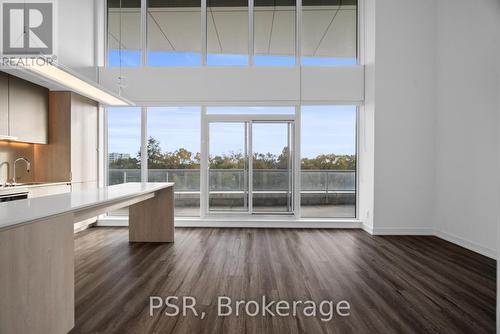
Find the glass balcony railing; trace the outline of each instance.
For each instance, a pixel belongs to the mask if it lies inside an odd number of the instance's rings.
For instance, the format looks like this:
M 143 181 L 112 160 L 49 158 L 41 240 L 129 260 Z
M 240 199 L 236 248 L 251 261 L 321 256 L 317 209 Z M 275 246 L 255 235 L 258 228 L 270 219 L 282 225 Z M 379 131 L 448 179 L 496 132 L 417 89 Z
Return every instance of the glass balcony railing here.
M 301 204 L 303 217 L 355 217 L 356 193 L 356 172 L 341 170 L 301 170 Z M 175 191 L 176 216 L 200 216 L 200 169 L 150 169 L 148 173 L 148 181 L 153 182 L 175 182 Z M 290 196 L 288 186 L 289 176 L 287 170 L 254 170 L 253 179 L 254 200 L 256 205 L 265 206 L 277 205 Z M 242 199 L 241 194 L 245 193 L 245 170 L 221 170 L 211 169 L 209 190 L 211 195 L 211 205 L 235 206 Z M 109 185 L 130 182 L 140 182 L 141 174 L 140 169 L 109 169 Z
M 347 193 L 356 191 L 356 171 L 332 170 L 301 170 L 301 193 Z M 179 193 L 184 192 L 200 192 L 200 170 L 196 169 L 157 169 L 148 171 L 148 182 L 175 182 L 175 191 Z M 244 170 L 218 170 L 210 169 L 210 191 L 225 192 L 244 191 L 245 187 Z M 286 191 L 287 189 L 289 175 L 286 170 L 254 170 L 254 190 L 263 192 L 268 191 Z M 131 182 L 140 182 L 141 174 L 140 169 L 109 169 L 109 185 Z

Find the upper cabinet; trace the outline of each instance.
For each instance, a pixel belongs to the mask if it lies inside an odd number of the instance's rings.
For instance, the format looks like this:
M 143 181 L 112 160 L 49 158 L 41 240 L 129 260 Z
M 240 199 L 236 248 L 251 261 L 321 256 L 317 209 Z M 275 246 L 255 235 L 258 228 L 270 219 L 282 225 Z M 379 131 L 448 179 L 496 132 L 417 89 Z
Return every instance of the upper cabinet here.
M 9 135 L 9 123 L 8 94 L 8 75 L 0 71 L 0 135 Z
M 45 88 L 15 77 L 9 76 L 9 108 L 10 130 L 11 135 L 18 138 L 18 141 L 30 143 L 44 144 L 48 144 L 48 101 L 49 91 Z
M 49 93 L 48 89 L 10 75 L 0 72 L 0 136 L 6 136 L 17 137 L 16 141 L 28 143 L 44 144 L 48 144 L 48 97 Z

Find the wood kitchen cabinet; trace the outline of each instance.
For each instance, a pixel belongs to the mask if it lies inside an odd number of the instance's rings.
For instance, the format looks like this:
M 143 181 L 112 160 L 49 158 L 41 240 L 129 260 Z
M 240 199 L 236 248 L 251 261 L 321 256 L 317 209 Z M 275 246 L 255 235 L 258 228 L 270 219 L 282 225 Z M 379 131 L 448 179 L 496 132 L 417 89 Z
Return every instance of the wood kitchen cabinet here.
M 17 137 L 16 141 L 21 142 L 39 144 L 48 144 L 48 98 L 49 90 L 45 88 L 0 71 L 0 135 L 7 136 Z
M 29 143 L 44 144 L 48 144 L 48 100 L 49 90 L 45 88 L 13 76 L 9 76 L 9 115 L 10 135 L 18 138 L 17 141 Z
M 71 92 L 49 92 L 49 145 L 36 145 L 35 151 L 36 181 L 41 182 L 69 182 L 73 184 L 82 183 L 97 183 L 98 150 L 98 103 L 92 100 Z
M 9 118 L 8 111 L 9 113 L 8 106 L 9 106 L 8 101 L 8 75 L 0 71 L 0 136 L 2 135 L 6 136 L 10 135 L 9 130 Z

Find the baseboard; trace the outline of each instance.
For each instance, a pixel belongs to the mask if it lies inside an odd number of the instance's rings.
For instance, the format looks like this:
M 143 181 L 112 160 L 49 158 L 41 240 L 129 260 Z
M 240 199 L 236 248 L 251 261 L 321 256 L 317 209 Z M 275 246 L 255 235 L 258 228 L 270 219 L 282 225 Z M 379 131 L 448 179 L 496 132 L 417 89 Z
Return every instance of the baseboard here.
M 377 235 L 398 235 L 405 236 L 403 235 L 420 236 L 430 236 L 434 235 L 434 230 L 430 228 L 372 228 L 372 233 L 370 234 Z
M 366 232 L 372 235 L 374 234 L 374 231 L 373 226 L 365 224 L 364 222 L 362 225 L 362 229 Z
M 95 224 L 97 224 L 95 221 L 94 223 L 90 223 L 90 224 L 77 227 L 75 225 L 74 232 L 75 234 L 83 231 L 92 227 L 98 226 Z
M 210 227 L 233 228 L 308 228 L 353 229 L 361 229 L 361 222 L 353 220 L 348 220 L 344 221 L 340 220 L 332 220 L 328 221 L 324 220 L 315 220 L 311 219 L 291 221 L 289 220 L 278 221 L 264 220 L 246 220 L 248 221 L 225 219 L 198 219 L 180 218 L 175 220 L 175 227 Z M 122 226 L 128 226 L 128 217 L 106 217 L 98 220 L 97 226 L 117 227 Z
M 74 224 L 74 233 L 77 233 L 82 231 L 88 228 L 95 226 L 97 222 L 97 218 L 93 218 L 80 222 Z
M 128 218 L 126 217 L 107 217 L 103 218 L 99 218 L 97 221 L 96 226 L 101 227 L 128 227 Z
M 396 235 L 403 236 L 407 235 L 418 236 L 435 236 L 442 239 L 462 247 L 469 250 L 473 251 L 482 255 L 493 259 L 497 259 L 497 251 L 471 242 L 464 239 L 448 233 L 441 231 L 429 228 L 417 228 L 419 229 L 411 228 L 373 228 L 369 226 L 363 224 L 363 230 L 373 235 L 377 235 L 381 236 Z
M 281 222 L 279 221 L 232 221 L 228 220 L 224 221 L 207 221 L 195 220 L 191 221 L 187 220 L 176 220 L 175 225 L 177 227 L 212 227 L 235 228 L 307 228 L 340 229 L 360 229 L 361 225 L 359 222 L 340 222 L 332 221 L 328 222 L 322 221 L 292 221 L 294 222 L 286 221 Z
M 452 243 L 485 256 L 493 259 L 497 259 L 497 251 L 477 244 L 466 240 L 457 236 L 441 231 L 435 229 L 434 234 L 435 236 Z

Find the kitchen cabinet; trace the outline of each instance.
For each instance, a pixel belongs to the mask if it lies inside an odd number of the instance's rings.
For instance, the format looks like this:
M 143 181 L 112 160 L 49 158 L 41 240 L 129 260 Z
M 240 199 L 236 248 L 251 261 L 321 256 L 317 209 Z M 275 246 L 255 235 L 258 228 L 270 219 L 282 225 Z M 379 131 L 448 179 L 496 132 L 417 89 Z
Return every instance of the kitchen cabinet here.
M 10 135 L 18 138 L 17 141 L 29 143 L 48 144 L 48 97 L 49 91 L 45 88 L 13 76 L 9 76 L 9 87 L 8 91 L 9 97 L 9 121 Z
M 97 181 L 98 151 L 98 107 L 97 103 L 86 98 L 76 94 L 72 94 L 71 109 L 71 174 L 73 183 L 89 183 Z
M 0 71 L 0 136 L 3 135 L 7 136 L 10 134 L 9 131 L 8 98 L 8 75 Z
M 13 76 L 0 71 L 0 135 L 17 137 L 16 141 L 20 142 L 40 144 L 48 144 L 48 97 L 49 91 L 45 88 Z
M 41 182 L 71 182 L 71 192 L 97 188 L 98 172 L 98 103 L 85 97 L 69 92 L 54 92 L 49 92 L 49 145 L 35 145 L 35 157 L 36 181 Z M 96 217 L 75 223 L 75 230 L 78 231 L 95 222 Z
M 63 182 L 80 183 L 97 182 L 98 148 L 98 104 L 94 101 L 71 92 L 49 92 L 49 139 L 50 145 L 36 145 L 35 153 L 36 178 L 38 182 Z

